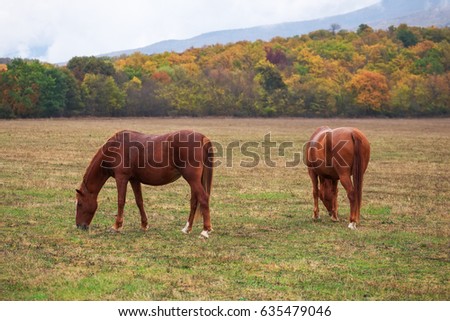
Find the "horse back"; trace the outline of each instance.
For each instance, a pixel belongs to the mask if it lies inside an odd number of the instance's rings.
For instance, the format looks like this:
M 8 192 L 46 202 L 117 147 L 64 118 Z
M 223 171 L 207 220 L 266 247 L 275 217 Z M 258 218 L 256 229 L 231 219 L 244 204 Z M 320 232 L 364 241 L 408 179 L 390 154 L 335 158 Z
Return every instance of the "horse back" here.
M 355 153 L 355 139 L 358 140 L 358 145 L 360 149 L 359 154 L 362 160 L 363 172 L 366 170 L 370 154 L 370 146 L 368 141 L 364 134 L 357 128 L 345 127 L 331 129 L 328 127 L 319 127 L 312 135 L 307 145 L 306 156 L 306 165 L 318 175 L 336 179 L 344 173 L 351 173 L 353 168 Z
M 177 179 L 189 168 L 201 168 L 203 157 L 203 145 L 206 138 L 203 134 L 189 130 L 183 130 L 161 135 L 149 135 L 133 131 L 126 130 L 115 133 L 103 146 L 104 167 L 109 169 L 113 177 L 118 175 L 135 178 L 146 184 L 153 185 L 162 185 Z

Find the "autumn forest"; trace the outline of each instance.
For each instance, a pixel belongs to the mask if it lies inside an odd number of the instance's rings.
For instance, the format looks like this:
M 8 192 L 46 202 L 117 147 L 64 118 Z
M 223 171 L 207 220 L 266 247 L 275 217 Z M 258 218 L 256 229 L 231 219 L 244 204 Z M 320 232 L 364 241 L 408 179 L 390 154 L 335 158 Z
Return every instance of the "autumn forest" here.
M 450 115 L 450 28 L 422 28 L 403 25 L 382 30 L 374 30 L 367 25 L 360 25 L 356 31 L 341 30 L 336 24 L 329 30 L 318 30 L 305 35 L 288 38 L 275 38 L 270 41 L 243 42 L 190 49 L 182 53 L 169 52 L 151 55 L 135 54 L 117 57 L 74 57 L 64 66 L 56 66 L 35 60 L 13 59 L 0 59 L 0 118 L 62 117 L 83 116 L 215 116 L 260 117 L 298 116 L 307 117 L 405 117 Z

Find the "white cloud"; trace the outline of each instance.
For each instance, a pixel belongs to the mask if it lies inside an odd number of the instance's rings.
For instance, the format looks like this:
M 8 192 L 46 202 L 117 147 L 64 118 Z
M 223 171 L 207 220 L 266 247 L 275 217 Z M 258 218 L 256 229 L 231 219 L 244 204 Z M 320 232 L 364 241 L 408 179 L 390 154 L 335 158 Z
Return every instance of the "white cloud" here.
M 239 28 L 290 21 L 297 21 L 322 17 L 349 11 L 375 3 L 380 0 L 345 0 L 341 1 L 319 0 L 314 1 L 294 0 L 265 0 L 253 1 L 231 0 L 149 0 L 103 0 L 99 1 L 91 0 L 63 1 L 55 0 L 0 0 L 0 56 L 17 56 L 38 58 L 52 62 L 65 61 L 76 55 L 94 55 L 119 50 L 141 47 L 159 41 L 169 39 L 183 39 L 195 36 L 201 33 L 217 30 Z M 30 57 L 35 51 L 38 56 Z

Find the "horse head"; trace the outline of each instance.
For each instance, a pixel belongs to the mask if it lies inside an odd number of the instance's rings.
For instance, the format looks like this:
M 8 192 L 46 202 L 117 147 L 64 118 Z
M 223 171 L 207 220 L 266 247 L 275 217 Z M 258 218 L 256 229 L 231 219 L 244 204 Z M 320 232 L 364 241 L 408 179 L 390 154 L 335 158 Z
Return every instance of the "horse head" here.
M 97 208 L 97 196 L 91 193 L 85 188 L 81 188 L 76 190 L 76 226 L 84 230 L 87 230 L 93 218 Z
M 333 208 L 333 203 L 337 196 L 337 190 L 333 189 L 333 184 L 331 179 L 330 179 L 325 178 L 321 180 L 319 192 L 319 196 L 324 205 L 328 211 L 330 215 L 331 215 Z

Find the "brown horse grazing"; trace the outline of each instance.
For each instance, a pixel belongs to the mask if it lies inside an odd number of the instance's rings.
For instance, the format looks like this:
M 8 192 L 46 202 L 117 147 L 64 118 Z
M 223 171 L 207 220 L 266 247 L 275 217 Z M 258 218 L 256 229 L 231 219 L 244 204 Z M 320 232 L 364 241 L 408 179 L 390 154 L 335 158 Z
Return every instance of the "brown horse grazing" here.
M 87 230 L 97 209 L 97 197 L 101 189 L 110 176 L 115 178 L 118 194 L 118 212 L 112 229 L 119 232 L 122 228 L 127 185 L 130 181 L 141 216 L 141 226 L 143 230 L 148 230 L 148 220 L 144 209 L 141 188 L 141 183 L 154 186 L 167 184 L 173 182 L 182 176 L 188 183 L 191 189 L 190 212 L 188 221 L 182 232 L 189 233 L 193 225 L 194 217 L 201 214 L 203 218 L 203 229 L 201 236 L 207 239 L 212 229 L 210 220 L 209 199 L 212 181 L 214 155 L 211 142 L 206 136 L 194 131 L 183 130 L 159 136 L 153 135 L 147 135 L 132 131 L 121 131 L 112 136 L 96 153 L 86 171 L 79 189 L 76 190 L 76 226 Z
M 318 219 L 319 215 L 318 198 L 320 197 L 333 221 L 338 221 L 337 204 L 337 196 L 338 192 L 337 185 L 339 179 L 347 193 L 348 198 L 350 202 L 350 223 L 348 227 L 352 229 L 356 229 L 356 225 L 360 220 L 360 211 L 362 195 L 363 176 L 367 168 L 370 156 L 370 145 L 367 139 L 361 131 L 355 128 L 338 128 L 333 130 L 325 126 L 317 129 L 313 134 L 305 146 L 305 159 L 309 175 L 312 181 L 313 186 L 314 208 L 314 219 Z

